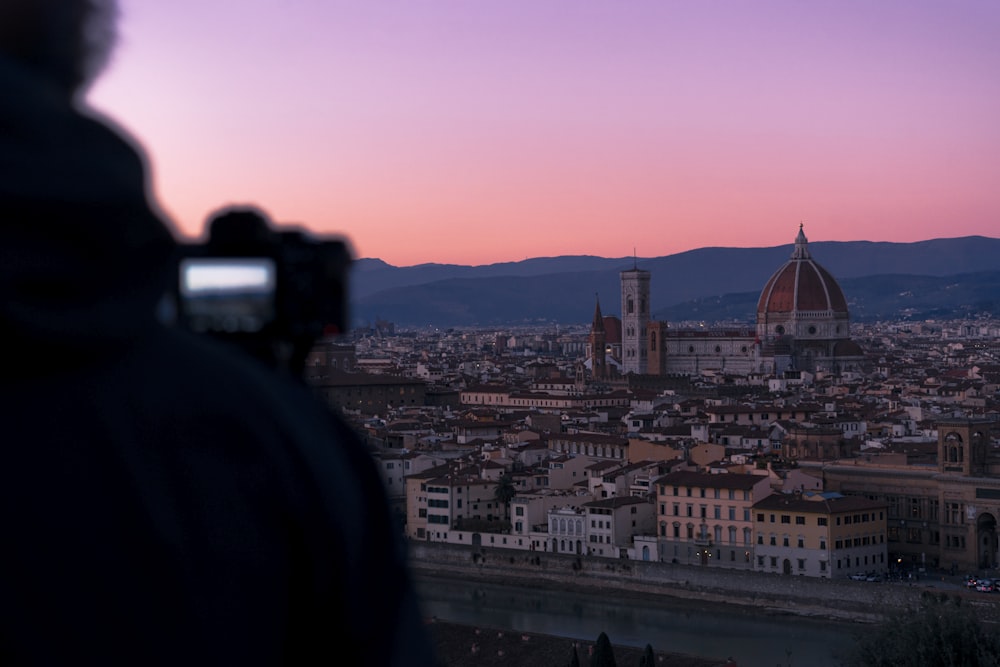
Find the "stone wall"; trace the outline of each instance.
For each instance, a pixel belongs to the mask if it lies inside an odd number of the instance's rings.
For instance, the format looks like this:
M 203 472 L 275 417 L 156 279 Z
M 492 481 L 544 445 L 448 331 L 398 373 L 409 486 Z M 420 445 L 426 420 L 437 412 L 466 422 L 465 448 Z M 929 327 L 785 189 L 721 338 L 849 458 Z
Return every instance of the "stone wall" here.
M 917 584 L 858 582 L 845 579 L 833 580 L 791 575 L 771 574 L 665 563 L 612 559 L 486 547 L 476 549 L 446 544 L 414 542 L 410 544 L 411 563 L 415 572 L 539 587 L 573 588 L 625 597 L 636 594 L 648 600 L 661 596 L 727 604 L 775 612 L 827 617 L 862 622 L 878 621 L 892 612 L 918 606 L 922 595 L 962 596 L 964 603 L 975 605 L 984 620 L 1000 621 L 1000 593 L 994 598 L 984 594 Z

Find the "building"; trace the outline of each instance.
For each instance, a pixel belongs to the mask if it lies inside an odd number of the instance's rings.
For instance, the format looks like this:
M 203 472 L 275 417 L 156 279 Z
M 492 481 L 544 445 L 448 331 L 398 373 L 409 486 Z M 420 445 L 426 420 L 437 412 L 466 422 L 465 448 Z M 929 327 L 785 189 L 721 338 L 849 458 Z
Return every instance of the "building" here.
M 609 376 L 607 361 L 607 334 L 603 316 L 601 312 L 599 300 L 595 302 L 595 311 L 589 338 L 589 355 L 592 378 L 597 381 L 607 380 Z
M 846 299 L 839 285 L 829 272 L 812 259 L 801 224 L 791 259 L 774 273 L 765 285 L 758 300 L 756 333 L 763 346 L 761 356 L 765 358 L 764 367 L 771 365 L 771 372 L 779 375 L 787 368 L 809 371 L 839 372 L 855 368 L 862 359 L 862 351 L 850 338 L 850 318 Z
M 475 469 L 460 469 L 454 464 L 445 464 L 407 477 L 407 535 L 412 539 L 447 541 L 449 530 L 461 531 L 478 522 L 486 524 L 503 521 L 505 509 L 495 496 L 497 481 L 482 477 Z
M 647 358 L 648 354 L 647 333 L 650 320 L 650 272 L 634 267 L 620 273 L 621 290 L 622 328 L 622 373 L 646 374 L 648 370 Z
M 973 571 L 983 568 L 995 568 L 1000 562 L 1000 544 L 998 540 L 997 519 L 1000 515 L 1000 450 L 993 444 L 999 423 L 991 420 L 977 419 L 938 420 L 935 424 L 938 439 L 936 463 L 898 461 L 894 458 L 868 454 L 849 460 L 815 463 L 820 468 L 826 488 L 847 495 L 859 496 L 884 503 L 887 517 L 886 535 L 888 558 L 895 565 L 905 568 L 940 567 L 956 571 Z
M 746 569 L 754 569 L 754 526 L 752 512 L 753 505 L 772 493 L 770 478 L 764 475 L 733 473 L 715 474 L 691 471 L 676 471 L 655 479 L 658 545 L 660 560 L 685 564 Z
M 756 374 L 782 376 L 788 371 L 840 373 L 858 368 L 863 360 L 862 350 L 850 337 L 850 319 L 846 298 L 833 276 L 812 258 L 801 224 L 790 259 L 775 272 L 763 287 L 757 305 L 756 326 L 742 329 L 677 329 L 664 322 L 649 321 L 650 272 L 635 268 L 621 272 L 622 308 L 622 373 L 661 375 L 696 375 L 705 371 L 715 371 L 738 375 Z
M 770 495 L 754 504 L 755 530 L 755 569 L 764 572 L 832 578 L 873 571 L 882 573 L 888 569 L 886 507 L 884 503 L 860 497 L 849 497 L 836 493 L 791 492 Z
M 594 500 L 583 505 L 586 515 L 586 526 L 587 554 L 602 557 L 614 557 L 627 558 L 636 535 L 649 535 L 654 532 L 655 520 L 652 503 L 646 497 L 626 496 L 619 496 Z
M 366 415 L 385 414 L 390 410 L 405 407 L 424 406 L 427 384 L 421 379 L 380 374 L 332 372 L 322 377 L 310 379 L 310 383 L 315 392 L 333 408 Z

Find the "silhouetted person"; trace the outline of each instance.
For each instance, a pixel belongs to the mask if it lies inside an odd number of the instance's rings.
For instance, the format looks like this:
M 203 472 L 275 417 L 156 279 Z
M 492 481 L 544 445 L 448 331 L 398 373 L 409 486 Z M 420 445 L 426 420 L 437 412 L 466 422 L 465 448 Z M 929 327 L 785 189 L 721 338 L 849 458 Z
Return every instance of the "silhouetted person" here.
M 111 4 L 81 0 L 0 0 L 0 330 L 3 357 L 0 381 L 0 664 L 217 664 L 430 664 L 430 650 L 375 466 L 355 436 L 307 393 L 231 349 L 162 325 L 155 316 L 158 301 L 172 275 L 173 239 L 147 197 L 143 159 L 115 131 L 78 110 L 78 92 L 105 58 L 114 18 Z

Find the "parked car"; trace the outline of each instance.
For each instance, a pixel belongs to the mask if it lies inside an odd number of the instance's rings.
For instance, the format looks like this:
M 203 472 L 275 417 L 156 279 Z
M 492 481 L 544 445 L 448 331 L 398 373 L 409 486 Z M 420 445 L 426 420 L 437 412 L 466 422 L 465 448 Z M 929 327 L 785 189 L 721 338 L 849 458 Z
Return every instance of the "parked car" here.
M 979 580 L 975 577 L 970 575 L 966 579 L 966 587 L 974 589 L 977 585 Z
M 851 580 L 858 581 L 864 581 L 867 579 L 867 575 L 864 573 L 856 573 L 849 576 Z
M 979 592 L 995 592 L 995 585 L 993 581 L 989 579 L 979 579 L 975 588 Z

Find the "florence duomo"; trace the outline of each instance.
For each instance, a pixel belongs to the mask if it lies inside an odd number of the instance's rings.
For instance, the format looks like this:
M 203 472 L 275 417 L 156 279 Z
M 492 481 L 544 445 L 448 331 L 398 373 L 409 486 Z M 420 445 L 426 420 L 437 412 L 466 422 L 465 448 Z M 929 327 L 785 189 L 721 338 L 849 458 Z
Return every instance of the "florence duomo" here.
M 756 326 L 730 329 L 672 328 L 667 322 L 650 320 L 650 272 L 634 266 L 620 273 L 622 301 L 620 360 L 604 360 L 596 365 L 595 378 L 606 379 L 611 368 L 618 367 L 622 374 L 693 375 L 706 370 L 745 375 L 781 376 L 790 371 L 841 373 L 857 370 L 863 358 L 861 349 L 850 337 L 850 316 L 845 295 L 834 277 L 811 256 L 803 227 L 800 223 L 791 258 L 777 269 L 763 287 L 756 307 Z

